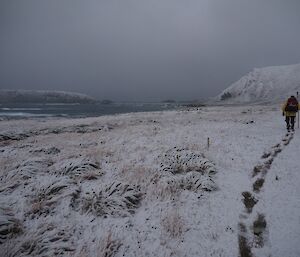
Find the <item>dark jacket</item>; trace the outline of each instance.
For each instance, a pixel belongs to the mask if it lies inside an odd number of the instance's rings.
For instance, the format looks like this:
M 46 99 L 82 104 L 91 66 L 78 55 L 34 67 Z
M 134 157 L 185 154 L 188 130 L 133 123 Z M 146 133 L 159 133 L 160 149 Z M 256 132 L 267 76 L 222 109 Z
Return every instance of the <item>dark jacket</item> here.
M 292 98 L 289 98 L 282 106 L 282 110 L 285 116 L 290 117 L 295 117 L 297 112 L 296 112 L 285 111 L 288 101 Z M 298 109 L 297 111 L 300 109 L 300 105 L 298 102 Z M 295 99 L 297 100 L 296 97 Z

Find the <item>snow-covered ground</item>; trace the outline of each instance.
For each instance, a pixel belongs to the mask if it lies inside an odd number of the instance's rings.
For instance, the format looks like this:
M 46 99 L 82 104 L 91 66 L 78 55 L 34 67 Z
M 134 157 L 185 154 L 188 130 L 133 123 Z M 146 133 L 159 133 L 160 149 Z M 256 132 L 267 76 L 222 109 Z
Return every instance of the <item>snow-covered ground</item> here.
M 265 106 L 205 107 L 198 109 L 129 114 L 72 120 L 68 119 L 0 121 L 0 161 L 1 165 L 0 182 L 0 256 L 108 256 L 127 256 L 131 257 L 152 256 L 164 257 L 171 256 L 204 257 L 213 256 L 249 256 L 300 257 L 300 174 L 299 169 L 300 139 L 298 130 L 293 134 L 286 134 L 285 126 L 279 105 Z

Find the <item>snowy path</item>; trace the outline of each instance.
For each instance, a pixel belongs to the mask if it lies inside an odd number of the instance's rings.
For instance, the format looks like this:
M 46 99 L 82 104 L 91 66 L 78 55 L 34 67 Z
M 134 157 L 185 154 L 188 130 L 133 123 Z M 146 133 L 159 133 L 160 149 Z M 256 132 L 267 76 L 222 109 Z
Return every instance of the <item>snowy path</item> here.
M 285 149 L 274 161 L 270 172 L 272 175 L 265 181 L 265 189 L 262 196 L 264 200 L 257 205 L 259 212 L 263 207 L 266 211 L 266 219 L 269 225 L 269 249 L 272 253 L 272 257 L 279 257 L 283 256 L 294 257 L 300 256 L 300 248 L 299 244 L 300 240 L 300 189 L 299 185 L 300 177 L 300 165 L 299 161 L 300 147 L 300 138 L 299 129 L 297 129 L 293 138 L 293 139 Z M 265 256 L 263 251 L 257 251 L 257 256 Z
M 95 251 L 99 256 L 200 257 L 262 256 L 282 257 L 300 257 L 300 217 L 299 187 L 300 177 L 298 160 L 300 140 L 298 131 L 293 135 L 285 136 L 284 123 L 277 106 L 255 106 L 219 107 L 221 106 L 179 111 L 128 114 L 75 120 L 25 120 L 0 122 L 0 161 L 1 165 L 0 184 L 0 256 L 40 256 L 39 251 L 44 251 L 44 256 L 95 256 Z M 207 137 L 211 143 L 208 150 Z
M 247 191 L 242 193 L 245 210 L 240 216 L 239 229 L 239 249 L 241 257 L 249 257 L 253 256 L 252 252 L 252 248 L 264 248 L 268 241 L 268 224 L 265 218 L 265 213 L 261 212 L 255 212 L 255 206 L 260 200 L 262 196 L 261 196 L 260 192 L 263 188 L 267 175 L 271 168 L 273 162 L 277 155 L 283 151 L 286 146 L 290 143 L 294 136 L 294 133 L 291 132 L 286 134 L 282 141 L 272 147 L 261 156 L 262 161 L 257 165 L 253 169 L 252 175 L 253 181 L 253 187 L 251 192 Z M 271 256 L 271 251 L 269 250 L 267 254 L 269 256 Z M 266 256 L 266 250 L 262 256 Z M 278 178 L 276 175 L 276 181 Z M 251 224 L 249 227 L 249 223 Z

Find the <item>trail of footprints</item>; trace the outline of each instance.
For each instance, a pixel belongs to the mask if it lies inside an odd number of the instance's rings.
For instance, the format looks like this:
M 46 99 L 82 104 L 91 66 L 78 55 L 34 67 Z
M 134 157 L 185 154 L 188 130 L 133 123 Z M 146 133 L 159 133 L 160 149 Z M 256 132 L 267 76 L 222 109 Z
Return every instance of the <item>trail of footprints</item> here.
M 273 162 L 276 157 L 290 142 L 293 139 L 294 133 L 287 133 L 279 144 L 274 145 L 269 151 L 264 153 L 261 157 L 261 162 L 253 168 L 252 175 L 253 183 L 251 192 L 248 191 L 242 192 L 243 202 L 245 208 L 244 212 L 240 216 L 240 221 L 238 225 L 239 233 L 238 237 L 239 249 L 240 257 L 253 257 L 252 248 L 263 248 L 265 243 L 268 241 L 268 229 L 267 222 L 263 213 L 253 214 L 253 209 L 258 202 L 259 198 L 260 192 L 263 187 L 265 180 L 267 174 L 270 169 Z M 276 176 L 276 180 L 278 179 Z

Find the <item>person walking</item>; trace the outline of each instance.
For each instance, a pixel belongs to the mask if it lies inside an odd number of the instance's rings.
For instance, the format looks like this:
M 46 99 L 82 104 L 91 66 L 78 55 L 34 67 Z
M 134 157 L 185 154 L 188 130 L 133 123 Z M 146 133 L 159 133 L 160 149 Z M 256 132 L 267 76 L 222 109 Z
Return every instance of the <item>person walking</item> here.
M 294 127 L 296 114 L 299 110 L 300 109 L 300 105 L 298 102 L 298 101 L 295 96 L 291 95 L 293 96 L 289 97 L 287 101 L 283 104 L 282 109 L 282 113 L 285 118 L 287 130 L 290 131 L 290 128 L 293 132 L 294 131 Z

